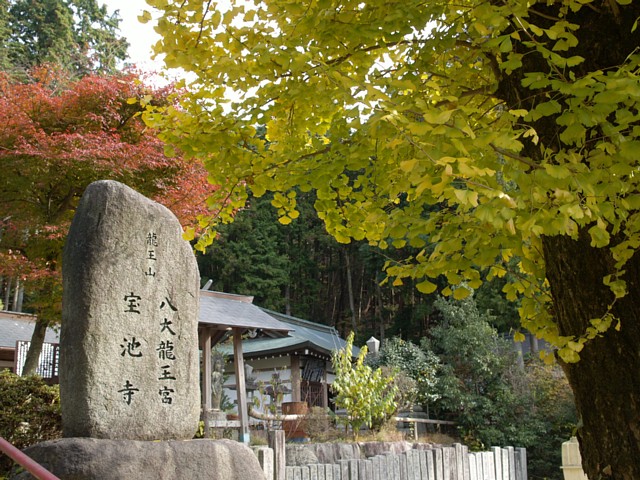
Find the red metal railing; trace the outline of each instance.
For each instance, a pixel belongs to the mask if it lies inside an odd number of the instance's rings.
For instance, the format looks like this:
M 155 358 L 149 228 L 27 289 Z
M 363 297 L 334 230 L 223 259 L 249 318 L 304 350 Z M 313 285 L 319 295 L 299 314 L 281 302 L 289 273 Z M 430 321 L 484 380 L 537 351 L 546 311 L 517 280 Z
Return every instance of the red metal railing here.
M 56 476 L 54 475 L 3 438 L 0 436 L 0 450 L 11 458 L 39 480 L 61 480 Z

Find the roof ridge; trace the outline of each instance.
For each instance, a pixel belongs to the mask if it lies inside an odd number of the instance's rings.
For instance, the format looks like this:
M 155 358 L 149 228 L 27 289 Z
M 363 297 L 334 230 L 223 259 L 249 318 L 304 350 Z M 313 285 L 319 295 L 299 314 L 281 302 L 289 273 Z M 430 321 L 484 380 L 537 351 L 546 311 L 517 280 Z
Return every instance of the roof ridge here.
M 291 323 L 305 326 L 319 330 L 323 330 L 333 334 L 339 334 L 335 328 L 335 327 L 324 324 L 319 323 L 293 316 L 274 311 L 263 307 L 259 307 L 268 314 L 278 317 L 283 321 Z
M 253 304 L 254 296 L 248 295 L 236 294 L 216 291 L 200 289 L 200 294 L 205 296 L 214 297 L 247 303 Z
M 15 319 L 31 321 L 37 321 L 37 316 L 34 314 L 24 312 L 20 312 L 7 310 L 0 310 L 0 318 L 7 319 Z

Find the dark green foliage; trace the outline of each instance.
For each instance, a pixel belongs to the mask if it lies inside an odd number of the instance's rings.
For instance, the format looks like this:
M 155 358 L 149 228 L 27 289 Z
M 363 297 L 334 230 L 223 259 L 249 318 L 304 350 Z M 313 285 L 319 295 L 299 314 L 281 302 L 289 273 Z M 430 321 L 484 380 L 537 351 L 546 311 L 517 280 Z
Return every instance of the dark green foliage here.
M 3 370 L 0 375 L 0 437 L 2 437 L 19 449 L 47 440 L 61 437 L 61 418 L 58 386 L 48 386 L 41 377 L 33 376 L 21 377 Z M 0 458 L 0 476 L 7 474 L 13 462 L 3 454 Z
M 490 281 L 482 284 L 475 292 L 475 300 L 479 311 L 490 314 L 489 322 L 493 326 L 501 333 L 505 333 L 518 328 L 520 324 L 520 320 L 517 308 L 519 305 L 514 302 L 507 301 L 505 295 L 502 291 L 507 282 L 506 278 L 502 278 L 496 277 Z
M 511 344 L 501 338 L 492 326 L 488 315 L 479 313 L 473 297 L 461 301 L 437 300 L 436 306 L 442 314 L 442 323 L 432 330 L 432 340 L 426 344 L 439 356 L 442 366 L 440 370 L 436 390 L 440 397 L 433 404 L 436 417 L 454 420 L 457 424 L 463 441 L 472 448 L 513 445 L 528 448 L 529 479 L 561 479 L 561 442 L 568 440 L 577 421 L 571 390 L 559 366 L 547 366 L 537 359 L 532 359 L 524 365 L 519 364 Z
M 211 289 L 232 293 L 252 295 L 256 297 L 256 304 L 281 312 L 286 308 L 286 294 L 285 287 L 290 284 L 289 277 L 292 266 L 288 253 L 289 247 L 286 241 L 286 231 L 278 224 L 275 211 L 268 207 L 269 198 L 252 199 L 252 207 L 238 213 L 234 222 L 221 228 L 221 237 L 208 249 L 207 254 L 198 258 L 201 275 L 214 281 Z
M 9 39 L 11 30 L 9 21 L 10 17 L 9 10 L 10 5 L 8 0 L 0 0 L 0 45 L 6 45 Z M 7 48 L 0 48 L 0 70 L 6 70 L 10 67 L 9 53 Z
M 432 305 L 438 294 L 423 295 L 416 290 L 414 281 L 408 279 L 401 285 L 393 285 L 391 281 L 385 281 L 383 267 L 386 261 L 417 254 L 408 247 L 401 249 L 389 248 L 383 251 L 364 242 L 339 243 L 327 233 L 313 206 L 316 199 L 314 193 L 297 193 L 297 207 L 301 215 L 288 225 L 279 224 L 275 210 L 271 204 L 272 196 L 251 197 L 246 208 L 237 213 L 234 223 L 219 226 L 220 237 L 198 259 L 202 278 L 214 281 L 211 289 L 233 293 L 253 295 L 258 305 L 292 315 L 335 326 L 345 336 L 350 331 L 356 331 L 356 343 L 362 344 L 372 335 L 380 339 L 395 336 L 417 344 L 437 325 L 441 315 Z M 477 293 L 478 309 L 493 312 L 492 323 L 502 331 L 517 325 L 516 305 L 507 302 L 502 291 L 503 279 L 497 278 L 479 288 Z M 445 278 L 435 280 L 440 290 L 446 286 Z
M 219 226 L 220 237 L 198 259 L 202 278 L 214 281 L 210 289 L 255 296 L 255 303 L 261 306 L 318 322 L 336 326 L 343 335 L 355 330 L 359 344 L 372 335 L 382 339 L 388 334 L 416 340 L 427 333 L 431 319 L 433 297 L 418 294 L 411 282 L 399 287 L 384 282 L 383 265 L 387 259 L 399 254 L 392 249 L 384 252 L 363 242 L 340 244 L 328 234 L 313 208 L 315 197 L 312 193 L 299 193 L 296 201 L 301 216 L 287 226 L 279 223 L 269 195 L 258 198 L 250 198 L 248 207 L 238 212 L 233 223 Z
M 31 68 L 46 63 L 56 64 L 73 75 L 82 76 L 92 73 L 115 73 L 118 62 L 126 59 L 128 44 L 118 33 L 119 18 L 118 14 L 109 14 L 105 5 L 99 6 L 96 0 L 0 0 L 0 51 L 0 67 L 20 77 L 24 77 Z
M 374 368 L 381 366 L 386 366 L 397 372 L 401 372 L 415 382 L 414 386 L 415 390 L 413 400 L 418 404 L 425 405 L 436 399 L 438 395 L 436 389 L 437 375 L 440 360 L 433 352 L 421 348 L 410 341 L 405 341 L 397 336 L 384 340 L 378 356 L 369 360 L 369 364 Z
M 561 453 L 561 444 L 566 441 L 574 434 L 577 423 L 577 416 L 573 394 L 562 370 L 557 366 L 547 366 L 538 361 L 531 361 L 525 365 L 525 376 L 520 378 L 526 383 L 525 387 L 532 406 L 528 413 L 530 418 L 529 423 L 538 426 L 535 437 L 528 444 L 524 444 L 527 449 L 529 476 L 530 480 L 555 479 L 561 480 L 563 476 L 557 467 L 562 464 Z

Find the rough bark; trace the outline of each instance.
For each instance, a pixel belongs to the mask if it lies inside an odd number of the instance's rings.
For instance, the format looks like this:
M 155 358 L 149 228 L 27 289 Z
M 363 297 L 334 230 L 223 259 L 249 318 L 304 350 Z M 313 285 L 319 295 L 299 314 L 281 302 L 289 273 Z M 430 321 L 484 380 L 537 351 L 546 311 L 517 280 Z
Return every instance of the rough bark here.
M 39 365 L 39 360 L 42 350 L 48 324 L 46 320 L 38 318 L 34 330 L 30 343 L 29 349 L 25 359 L 25 363 L 22 372 L 22 376 L 36 374 L 36 371 Z
M 590 479 L 640 480 L 640 317 L 640 252 L 630 262 L 626 269 L 626 278 L 629 294 L 615 303 L 612 313 L 620 320 L 619 332 L 613 325 L 603 336 L 588 342 L 580 354 L 579 363 L 562 364 L 574 393 L 581 424 L 578 433 L 584 469 Z M 584 230 L 577 241 L 564 237 L 544 238 L 544 250 L 548 278 L 552 292 L 555 316 L 562 335 L 582 335 L 592 319 L 604 314 L 612 300 L 612 294 L 602 281 L 603 276 L 612 272 L 612 260 L 607 250 L 591 248 L 588 233 Z
M 581 423 L 578 434 L 584 469 L 590 479 L 611 479 L 634 480 L 640 479 L 640 288 L 640 252 L 626 265 L 626 280 L 630 294 L 616 302 L 612 312 L 621 323 L 619 332 L 613 327 L 602 336 L 589 342 L 582 350 L 579 363 L 563 365 L 574 394 Z M 561 335 L 584 335 L 591 319 L 602 317 L 613 300 L 612 292 L 603 283 L 603 277 L 614 272 L 613 261 L 607 249 L 592 248 L 586 226 L 576 241 L 566 236 L 543 238 L 545 262 L 553 300 L 553 313 Z M 569 53 L 584 57 L 585 61 L 573 69 L 576 79 L 588 72 L 616 68 L 640 45 L 640 30 L 632 31 L 632 24 L 640 15 L 640 4 L 619 5 L 615 2 L 606 2 L 597 8 L 583 8 L 566 16 L 567 20 L 581 26 L 575 33 L 580 43 Z M 536 100 L 531 91 L 521 85 L 521 80 L 526 72 L 543 72 L 548 70 L 547 60 L 517 42 L 514 47 L 523 56 L 523 68 L 511 75 L 501 76 L 496 94 L 511 108 L 533 108 Z M 561 129 L 554 116 L 542 118 L 532 124 L 544 145 L 559 150 L 563 148 L 558 136 Z M 559 2 L 537 3 L 531 10 L 532 17 L 540 28 L 549 28 L 559 16 Z M 541 160 L 540 147 L 531 143 L 525 143 L 523 153 L 535 162 Z M 584 149 L 592 148 L 592 140 L 588 140 Z

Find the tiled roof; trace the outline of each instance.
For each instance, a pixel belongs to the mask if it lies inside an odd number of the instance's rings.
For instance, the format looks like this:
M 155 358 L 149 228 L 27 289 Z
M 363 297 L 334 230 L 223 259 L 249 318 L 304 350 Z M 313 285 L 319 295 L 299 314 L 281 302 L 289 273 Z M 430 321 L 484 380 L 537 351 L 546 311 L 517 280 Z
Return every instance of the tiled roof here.
M 288 325 L 294 330 L 288 335 L 293 338 L 297 338 L 299 342 L 307 342 L 317 349 L 330 354 L 334 351 L 344 347 L 346 343 L 340 336 L 337 330 L 333 327 L 317 323 L 291 316 L 271 311 L 265 309 L 265 312 Z
M 331 357 L 333 351 L 344 347 L 346 343 L 339 335 L 336 328 L 265 309 L 261 310 L 290 327 L 291 330 L 286 337 L 274 338 L 263 337 L 243 341 L 243 354 L 247 357 L 267 356 L 309 349 Z M 353 354 L 357 355 L 359 349 L 353 347 Z
M 200 290 L 200 308 L 199 325 L 214 325 L 222 327 L 253 329 L 257 329 L 286 332 L 291 330 L 291 326 L 284 324 L 252 303 L 254 297 L 228 294 L 212 291 Z
M 6 347 L 15 348 L 17 341 L 30 341 L 32 336 L 35 325 L 35 316 L 28 314 L 4 311 L 0 311 L 0 347 Z M 59 333 L 60 332 L 48 327 L 45 337 L 45 343 L 59 343 Z

